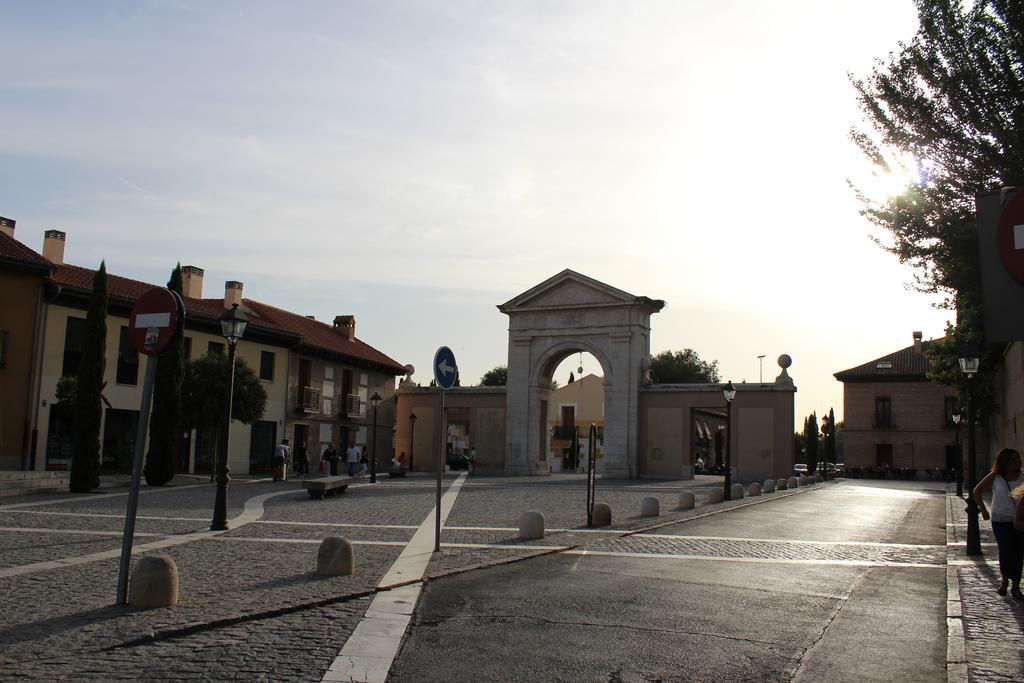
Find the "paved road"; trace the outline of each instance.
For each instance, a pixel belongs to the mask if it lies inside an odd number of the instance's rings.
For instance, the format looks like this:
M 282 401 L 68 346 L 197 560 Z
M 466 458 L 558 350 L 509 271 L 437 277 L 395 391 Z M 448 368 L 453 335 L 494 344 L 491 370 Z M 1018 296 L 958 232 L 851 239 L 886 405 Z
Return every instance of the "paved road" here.
M 424 591 L 410 633 L 391 672 L 392 680 L 886 680 L 936 680 L 944 678 L 946 653 L 945 496 L 922 491 L 920 486 L 878 485 L 837 484 L 795 497 L 689 521 L 651 532 L 588 545 L 586 553 L 561 554 L 430 582 Z

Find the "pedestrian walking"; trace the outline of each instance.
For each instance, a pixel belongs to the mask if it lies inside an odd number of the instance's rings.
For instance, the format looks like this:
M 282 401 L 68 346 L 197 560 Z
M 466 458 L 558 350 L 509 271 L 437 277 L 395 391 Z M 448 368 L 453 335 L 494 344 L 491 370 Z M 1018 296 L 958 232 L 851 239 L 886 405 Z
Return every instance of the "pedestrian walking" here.
M 360 455 L 359 461 L 360 465 L 360 468 L 358 476 L 361 478 L 367 474 L 369 470 L 369 460 L 367 456 L 363 450 Z
M 997 455 L 991 471 L 978 484 L 972 492 L 984 519 L 991 520 L 992 528 L 998 547 L 1000 573 L 1002 577 L 998 594 L 1005 595 L 1010 584 L 1012 595 L 1016 600 L 1024 600 L 1020 586 L 1024 556 L 1024 534 L 1016 530 L 1014 524 L 1018 506 L 1011 492 L 1024 485 L 1024 479 L 1020 454 L 1015 449 L 1003 448 Z M 992 488 L 992 507 L 991 514 L 984 504 L 983 493 Z
M 287 464 L 290 458 L 289 440 L 286 438 L 276 447 L 273 459 L 273 481 L 286 481 Z
M 321 468 L 322 473 L 334 476 L 338 475 L 338 453 L 334 446 L 333 442 L 330 442 L 322 455 Z
M 356 475 L 360 457 L 360 453 L 359 449 L 353 441 L 346 453 L 347 457 L 347 466 L 348 476 L 353 477 Z
M 304 441 L 300 441 L 295 448 L 294 457 L 294 465 L 296 473 L 301 477 L 308 473 L 309 469 L 309 464 L 308 451 Z

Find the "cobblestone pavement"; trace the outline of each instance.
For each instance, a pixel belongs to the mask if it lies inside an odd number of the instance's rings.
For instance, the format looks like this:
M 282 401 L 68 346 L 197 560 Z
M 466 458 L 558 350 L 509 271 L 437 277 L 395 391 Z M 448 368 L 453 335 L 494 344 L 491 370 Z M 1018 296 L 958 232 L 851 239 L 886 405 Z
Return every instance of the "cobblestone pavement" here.
M 969 675 L 971 681 L 1024 681 L 1024 603 L 996 593 L 1000 579 L 997 549 L 990 524 L 981 519 L 980 526 L 983 557 L 968 557 L 965 553 L 967 518 L 963 501 L 952 495 L 948 498 L 951 523 L 949 530 L 950 543 L 948 561 L 956 570 L 959 583 Z
M 297 482 L 234 482 L 229 490 L 229 518 L 240 513 L 247 499 L 273 492 L 283 494 L 266 500 L 261 518 L 228 532 L 160 550 L 178 563 L 181 602 L 174 608 L 149 610 L 115 609 L 116 558 L 0 578 L 0 678 L 319 680 L 363 614 L 378 583 L 433 507 L 435 491 L 431 478 L 410 477 L 403 480 L 350 486 L 346 493 L 322 501 L 310 500 Z M 706 506 L 713 480 L 599 482 L 597 499 L 613 506 L 613 527 L 598 531 L 585 531 L 585 481 L 571 475 L 541 479 L 469 478 L 463 486 L 442 534 L 442 551 L 431 558 L 426 578 L 546 554 L 559 549 L 764 559 L 842 560 L 871 558 L 879 562 L 942 563 L 940 550 L 768 542 L 754 539 L 666 538 L 659 528 L 686 520 L 705 523 L 720 511 L 767 503 L 784 516 L 808 488 Z M 0 508 L 0 569 L 119 548 L 126 494 L 107 490 L 97 495 L 57 494 L 20 498 Z M 136 544 L 207 529 L 215 490 L 212 485 L 146 491 L 140 498 Z M 356 543 L 357 569 L 355 576 L 324 579 L 314 573 L 317 543 L 327 535 L 344 536 Z M 518 514 L 525 509 L 541 510 L 552 533 L 540 541 L 522 542 L 517 539 Z M 661 517 L 639 518 L 640 500 L 655 495 L 661 503 Z M 696 493 L 698 508 L 678 511 L 678 495 L 683 489 Z

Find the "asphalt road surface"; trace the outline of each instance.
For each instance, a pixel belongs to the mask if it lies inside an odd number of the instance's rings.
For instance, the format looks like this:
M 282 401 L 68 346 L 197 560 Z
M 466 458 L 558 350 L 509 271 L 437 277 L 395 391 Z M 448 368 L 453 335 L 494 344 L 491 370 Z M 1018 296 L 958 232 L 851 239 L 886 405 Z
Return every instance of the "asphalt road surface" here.
M 613 681 L 697 680 L 944 680 L 946 651 L 944 542 L 944 496 L 915 483 L 852 481 L 587 547 L 586 553 L 563 553 L 429 581 L 390 674 L 390 680 L 590 680 Z

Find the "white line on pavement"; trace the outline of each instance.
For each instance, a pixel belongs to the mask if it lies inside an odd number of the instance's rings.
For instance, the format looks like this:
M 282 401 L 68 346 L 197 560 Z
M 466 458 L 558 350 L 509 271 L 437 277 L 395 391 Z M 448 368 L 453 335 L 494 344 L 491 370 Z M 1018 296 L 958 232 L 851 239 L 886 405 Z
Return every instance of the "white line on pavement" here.
M 80 517 L 87 518 L 112 518 L 122 520 L 124 519 L 124 514 L 96 513 L 82 513 L 58 511 L 47 511 L 21 509 L 17 510 L 0 510 L 0 513 L 40 515 Z M 176 521 L 186 521 L 209 522 L 209 518 L 195 518 L 175 517 L 153 516 L 144 516 L 140 515 L 135 518 L 141 520 Z
M 784 539 L 737 537 L 705 536 L 674 534 L 654 534 L 642 533 L 637 537 L 644 538 L 700 540 L 725 541 L 737 541 L 779 543 L 822 546 L 864 546 L 921 549 L 943 549 L 946 545 L 933 545 L 893 543 L 858 541 L 819 541 Z
M 422 584 L 414 583 L 378 593 L 363 617 L 324 676 L 322 681 L 347 681 L 384 682 L 413 614 Z M 378 584 L 378 588 L 387 588 L 396 584 L 421 580 L 433 553 L 435 520 L 438 515 L 443 526 L 466 479 L 466 473 L 462 473 L 449 487 L 442 497 L 440 509 L 434 508 L 420 526 L 391 567 Z
M 43 534 L 93 535 L 94 536 L 108 536 L 119 537 L 123 536 L 123 531 L 89 530 L 65 529 L 43 528 L 9 527 L 0 527 L 0 532 L 30 533 Z M 135 532 L 133 537 L 165 537 L 171 535 L 164 533 L 149 533 Z
M 676 554 L 619 552 L 582 550 L 569 550 L 564 553 L 570 555 L 639 558 L 727 562 L 812 565 L 834 566 L 928 568 L 944 569 L 945 564 L 912 563 L 884 561 L 852 560 L 833 560 L 766 558 L 732 557 Z
M 40 501 L 0 505 L 0 512 L 22 508 L 53 505 L 63 503 L 88 502 L 115 497 L 128 495 L 128 490 L 124 491 L 102 494 L 83 494 L 77 497 L 53 499 Z M 140 490 L 140 494 L 164 491 L 178 491 L 211 485 L 205 483 L 182 486 L 158 487 L 148 487 Z
M 441 543 L 442 548 L 492 549 L 516 551 L 563 550 L 570 546 L 539 545 L 475 544 L 471 543 Z M 221 542 L 234 542 L 310 544 L 320 544 L 322 539 L 275 538 L 271 537 L 246 537 L 220 536 L 210 539 Z M 354 545 L 406 547 L 407 543 L 403 541 L 380 541 L 356 540 L 348 539 Z M 150 534 L 163 536 L 164 534 Z

